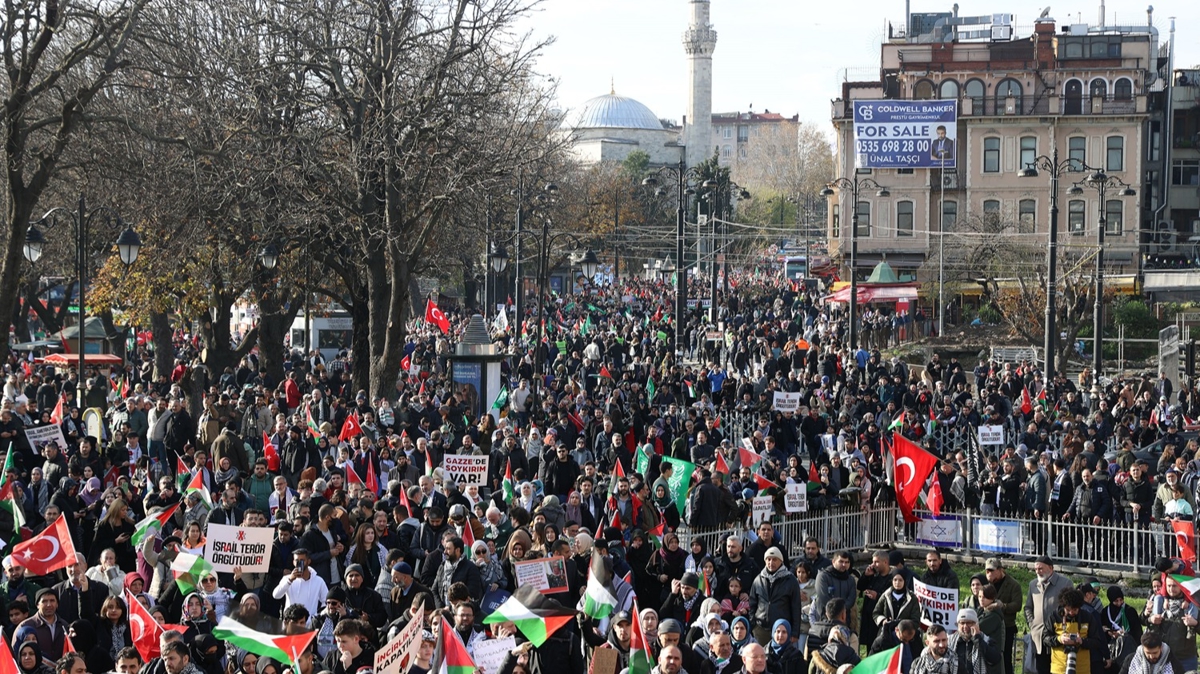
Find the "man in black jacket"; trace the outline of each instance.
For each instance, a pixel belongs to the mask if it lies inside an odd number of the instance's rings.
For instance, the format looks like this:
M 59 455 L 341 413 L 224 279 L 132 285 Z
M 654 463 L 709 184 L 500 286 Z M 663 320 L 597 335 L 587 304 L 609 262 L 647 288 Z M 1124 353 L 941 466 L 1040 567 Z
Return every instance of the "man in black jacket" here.
M 355 562 L 347 565 L 344 577 L 344 589 L 346 596 L 346 604 L 359 612 L 364 619 L 377 629 L 382 628 L 387 622 L 387 609 L 380 594 L 373 589 L 364 586 L 364 578 L 363 567 Z
M 449 597 L 450 586 L 459 582 L 464 583 L 472 600 L 477 603 L 483 599 L 483 586 L 479 567 L 464 555 L 464 543 L 461 538 L 453 537 L 443 543 L 443 562 L 437 573 L 433 587 L 435 599 L 442 607 L 450 606 Z
M 317 518 L 301 538 L 300 546 L 308 550 L 313 570 L 323 579 L 331 589 L 341 583 L 340 562 L 345 551 L 345 546 L 341 539 L 345 537 L 340 530 L 340 525 L 335 521 L 341 516 L 340 507 L 327 503 L 320 507 Z
M 699 469 L 701 478 L 691 497 L 690 509 L 691 514 L 689 522 L 690 526 L 702 528 L 707 527 L 715 527 L 719 525 L 719 514 L 721 499 L 721 492 L 712 482 L 711 472 L 705 468 Z

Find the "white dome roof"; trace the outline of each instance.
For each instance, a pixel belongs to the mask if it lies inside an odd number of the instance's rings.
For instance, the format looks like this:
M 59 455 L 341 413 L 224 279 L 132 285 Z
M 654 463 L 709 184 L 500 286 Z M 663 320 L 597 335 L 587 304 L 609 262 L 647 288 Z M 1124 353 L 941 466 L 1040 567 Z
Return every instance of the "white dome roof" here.
M 633 99 L 613 94 L 609 94 L 596 97 L 585 102 L 581 110 L 570 126 L 575 129 L 598 128 L 625 128 L 662 130 L 663 126 L 656 115 L 645 105 Z

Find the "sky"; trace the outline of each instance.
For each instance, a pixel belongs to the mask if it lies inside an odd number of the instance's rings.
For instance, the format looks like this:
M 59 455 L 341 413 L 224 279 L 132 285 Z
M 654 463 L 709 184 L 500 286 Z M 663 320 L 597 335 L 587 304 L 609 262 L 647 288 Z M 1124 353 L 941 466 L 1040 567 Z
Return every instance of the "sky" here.
M 846 68 L 858 79 L 878 77 L 880 43 L 886 38 L 888 21 L 899 27 L 904 23 L 905 0 L 711 0 L 710 21 L 719 35 L 714 55 L 713 112 L 771 111 L 828 126 L 831 100 L 838 97 Z M 680 38 L 690 18 L 689 0 L 544 0 L 523 26 L 536 38 L 555 38 L 540 60 L 539 70 L 556 81 L 559 106 L 574 112 L 588 99 L 611 91 L 639 100 L 661 118 L 681 121 L 687 102 L 688 69 Z M 1195 0 L 1106 0 L 1107 25 L 1146 25 L 1148 3 L 1154 2 L 1154 20 L 1161 45 L 1168 40 L 1170 16 L 1176 17 L 1176 69 L 1200 65 L 1200 3 Z M 1051 0 L 960 0 L 960 17 L 1012 13 L 1016 36 L 1031 34 L 1033 22 Z M 1050 15 L 1060 24 L 1098 21 L 1100 3 L 1074 0 L 1068 4 L 1051 4 Z M 912 12 L 948 12 L 952 3 L 911 1 Z

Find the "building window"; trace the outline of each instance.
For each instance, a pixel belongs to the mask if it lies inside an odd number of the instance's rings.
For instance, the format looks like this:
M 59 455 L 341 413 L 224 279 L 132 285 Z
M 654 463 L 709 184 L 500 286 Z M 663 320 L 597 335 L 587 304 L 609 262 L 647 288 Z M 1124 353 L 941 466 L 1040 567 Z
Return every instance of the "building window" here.
M 999 112 L 1004 110 L 1006 99 L 1012 96 L 1016 101 L 1018 114 L 1022 113 L 1022 94 L 1023 90 L 1021 84 L 1015 80 L 1011 79 L 1006 79 L 997 85 L 995 98 L 997 110 Z
M 1124 139 L 1120 136 L 1111 136 L 1107 138 L 1106 149 L 1106 170 L 1110 172 L 1124 171 Z
M 957 201 L 944 201 L 942 205 L 942 222 L 941 224 L 943 232 L 953 230 L 957 217 Z
M 859 237 L 866 237 L 870 236 L 871 222 L 871 204 L 866 201 L 859 201 L 857 207 L 857 226 L 855 235 Z
M 1068 140 L 1068 157 L 1070 161 L 1070 171 L 1077 172 L 1083 171 L 1086 164 L 1086 137 L 1070 137 Z
M 902 201 L 897 203 L 897 217 L 896 232 L 898 237 L 912 237 L 914 234 L 914 204 L 910 201 Z
M 1099 98 L 1104 99 L 1107 95 L 1107 83 L 1104 79 L 1097 78 L 1092 81 L 1089 88 L 1089 94 L 1091 98 Z
M 1063 113 L 1069 115 L 1078 115 L 1083 114 L 1083 106 L 1082 102 L 1083 94 L 1083 83 L 1077 79 L 1071 79 L 1066 84 L 1064 88 L 1064 94 Z
M 1200 185 L 1200 160 L 1189 159 L 1172 161 L 1172 185 L 1179 186 L 1195 186 Z
M 934 98 L 934 84 L 928 80 L 922 80 L 917 82 L 914 88 L 913 97 L 914 100 L 929 100 Z
M 971 99 L 974 107 L 973 114 L 979 115 L 984 113 L 985 85 L 981 80 L 973 79 L 967 82 L 964 89 L 965 97 Z
M 840 204 L 833 204 L 831 214 L 831 238 L 835 239 L 840 238 Z
M 1081 200 L 1073 200 L 1069 202 L 1068 215 L 1068 231 L 1073 234 L 1078 235 L 1083 233 L 1085 229 L 1085 202 Z
M 732 157 L 732 146 L 727 144 L 722 147 L 722 155 L 725 157 Z
M 1000 139 L 996 137 L 984 138 L 983 169 L 983 173 L 998 173 L 1000 170 Z
M 983 202 L 983 212 L 985 215 L 996 216 L 1000 213 L 1000 200 L 990 199 Z
M 901 168 L 897 170 L 897 175 L 909 175 L 914 174 L 914 169 L 910 168 Z
M 747 158 L 747 149 L 744 145 L 740 145 L 738 151 L 739 157 L 743 159 Z
M 939 98 L 948 100 L 953 99 L 957 99 L 959 96 L 959 88 L 958 83 L 954 80 L 945 80 L 941 82 L 939 90 Z
M 1017 170 L 1022 170 L 1026 168 L 1031 167 L 1035 164 L 1037 153 L 1037 141 L 1036 137 L 1020 137 L 1020 164 Z
M 723 138 L 727 139 L 731 139 L 733 136 L 733 127 L 725 127 L 722 131 Z
M 746 142 L 749 138 L 749 127 L 745 125 L 739 125 L 737 132 L 737 138 L 738 142 Z
M 1031 233 L 1036 231 L 1036 201 L 1032 199 L 1024 199 L 1019 201 L 1018 208 L 1018 218 L 1019 228 L 1022 233 Z
M 1130 79 L 1126 78 L 1122 78 L 1117 80 L 1114 86 L 1114 92 L 1113 96 L 1114 100 L 1132 100 L 1132 83 Z
M 1107 200 L 1105 207 L 1105 219 L 1106 217 L 1105 230 L 1105 234 L 1120 236 L 1123 230 L 1123 209 L 1124 203 L 1120 200 Z

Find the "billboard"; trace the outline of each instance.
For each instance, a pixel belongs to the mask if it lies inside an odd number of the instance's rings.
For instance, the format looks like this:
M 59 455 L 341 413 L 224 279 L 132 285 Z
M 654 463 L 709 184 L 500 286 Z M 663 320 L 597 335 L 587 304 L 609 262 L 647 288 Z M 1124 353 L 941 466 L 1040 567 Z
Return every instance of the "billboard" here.
M 957 100 L 930 100 L 920 101 L 889 100 L 885 101 L 854 101 L 854 128 L 856 169 L 942 168 L 951 169 L 956 168 L 957 115 Z

